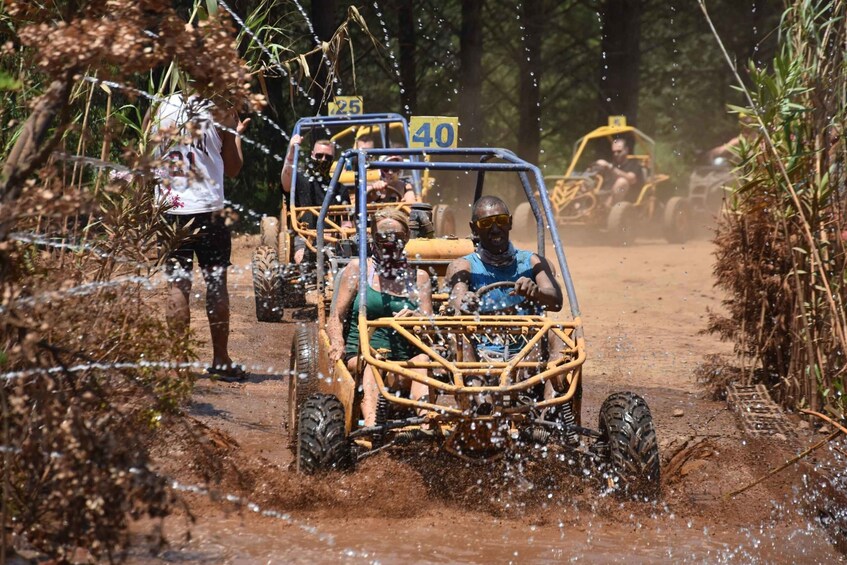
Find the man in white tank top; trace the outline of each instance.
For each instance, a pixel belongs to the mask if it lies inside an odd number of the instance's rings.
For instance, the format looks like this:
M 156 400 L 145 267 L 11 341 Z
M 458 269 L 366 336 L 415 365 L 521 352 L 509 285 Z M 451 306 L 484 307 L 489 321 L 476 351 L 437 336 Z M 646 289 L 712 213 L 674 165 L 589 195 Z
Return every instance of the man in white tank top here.
M 231 236 L 220 212 L 224 207 L 224 175 L 234 177 L 240 172 L 243 162 L 240 136 L 216 127 L 210 111 L 213 105 L 192 95 L 187 100 L 177 92 L 158 105 L 153 120 L 153 130 L 164 136 L 156 154 L 165 163 L 159 171 L 156 193 L 158 199 L 170 205 L 165 217 L 178 226 L 189 226 L 199 232 L 180 247 L 171 251 L 165 261 L 170 282 L 167 315 L 170 328 L 187 332 L 190 322 L 189 300 L 195 256 L 206 283 L 206 310 L 209 322 L 214 357 L 207 373 L 228 381 L 243 381 L 247 376 L 243 368 L 233 362 L 228 353 L 229 319 L 229 299 L 227 285 L 227 269 L 230 264 Z M 240 133 L 246 128 L 249 118 L 241 122 L 234 111 L 223 125 Z

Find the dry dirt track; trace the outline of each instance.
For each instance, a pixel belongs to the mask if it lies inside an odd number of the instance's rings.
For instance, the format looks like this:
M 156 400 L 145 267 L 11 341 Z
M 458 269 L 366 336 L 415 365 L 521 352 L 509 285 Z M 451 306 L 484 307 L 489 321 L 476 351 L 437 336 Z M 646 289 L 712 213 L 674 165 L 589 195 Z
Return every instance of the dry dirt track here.
M 189 412 L 213 430 L 225 463 L 241 471 L 226 473 L 221 490 L 235 490 L 265 508 L 287 513 L 286 519 L 265 517 L 188 495 L 198 519 L 189 542 L 181 537 L 186 521 L 176 516 L 165 523 L 171 547 L 154 560 L 220 563 L 342 561 L 394 563 L 417 562 L 549 562 L 572 558 L 590 561 L 723 561 L 830 562 L 840 558 L 799 499 L 803 496 L 800 470 L 792 469 L 730 501 L 721 494 L 748 483 L 812 438 L 805 436 L 785 442 L 750 441 L 739 432 L 724 403 L 707 400 L 692 372 L 708 353 L 728 352 L 728 346 L 700 333 L 705 324 L 706 308 L 720 308 L 718 293 L 711 284 L 711 245 L 703 240 L 683 246 L 646 241 L 629 248 L 575 246 L 567 251 L 581 306 L 588 345 L 582 421 L 595 427 L 600 402 L 611 392 L 630 389 L 644 396 L 653 411 L 663 455 L 670 455 L 687 441 L 690 448 L 663 469 L 663 498 L 654 504 L 618 501 L 601 495 L 595 485 L 559 463 L 531 458 L 518 469 L 501 464 L 471 468 L 446 456 L 382 455 L 366 461 L 356 472 L 320 480 L 297 477 L 286 469 L 290 462 L 285 427 L 286 383 L 284 375 L 295 321 L 275 325 L 256 323 L 248 264 L 255 238 L 236 240 L 231 280 L 233 322 L 231 345 L 232 357 L 250 367 L 251 379 L 241 386 L 200 380 Z M 178 446 L 166 451 L 162 467 L 186 483 L 197 479 Z M 200 299 L 194 300 L 193 323 L 200 338 L 208 336 Z M 150 560 L 137 549 L 131 560 Z

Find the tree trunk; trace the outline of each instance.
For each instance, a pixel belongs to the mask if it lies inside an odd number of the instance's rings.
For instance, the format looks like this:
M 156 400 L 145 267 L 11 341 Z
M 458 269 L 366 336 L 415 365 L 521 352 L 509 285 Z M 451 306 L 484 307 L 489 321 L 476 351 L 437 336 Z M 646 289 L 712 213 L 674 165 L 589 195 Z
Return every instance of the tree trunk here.
M 337 0 L 312 0 L 310 12 L 310 17 L 317 40 L 325 42 L 331 39 L 337 27 L 336 16 Z M 334 89 L 333 84 L 327 84 L 328 78 L 328 69 L 324 58 L 320 52 L 309 57 L 308 64 L 313 73 L 314 81 L 319 88 L 325 89 L 320 109 L 323 113 L 323 101 L 331 99 Z
M 601 63 L 599 88 L 600 96 L 601 123 L 605 123 L 607 115 L 625 115 L 630 124 L 637 124 L 639 89 L 641 18 L 643 7 L 643 0 L 604 0 L 602 9 L 603 25 L 602 48 L 605 58 Z
M 67 109 L 68 101 L 73 83 L 72 77 L 75 70 L 69 72 L 63 77 L 55 79 L 37 101 L 8 157 L 0 175 L 0 202 L 9 203 L 19 196 L 24 182 L 34 171 L 46 161 L 61 136 L 68 121 Z M 0 241 L 5 239 L 5 230 L 0 226 Z
M 546 14 L 543 0 L 523 0 L 521 21 L 525 27 L 523 33 L 523 48 L 518 65 L 520 77 L 519 105 L 518 154 L 531 163 L 538 163 L 540 149 L 541 103 L 540 88 L 542 64 L 541 57 L 541 44 Z
M 463 0 L 462 5 L 462 18 L 460 34 L 460 61 L 458 115 L 460 123 L 460 139 L 462 145 L 470 147 L 479 146 L 483 139 L 483 120 L 480 104 L 482 89 L 482 53 L 483 41 L 482 32 L 483 28 L 482 11 L 484 0 Z
M 402 111 L 407 117 L 413 114 L 417 106 L 417 85 L 416 80 L 417 74 L 415 54 L 416 48 L 415 20 L 412 0 L 399 0 L 397 8 L 400 76 L 403 84 L 403 89 L 400 94 Z

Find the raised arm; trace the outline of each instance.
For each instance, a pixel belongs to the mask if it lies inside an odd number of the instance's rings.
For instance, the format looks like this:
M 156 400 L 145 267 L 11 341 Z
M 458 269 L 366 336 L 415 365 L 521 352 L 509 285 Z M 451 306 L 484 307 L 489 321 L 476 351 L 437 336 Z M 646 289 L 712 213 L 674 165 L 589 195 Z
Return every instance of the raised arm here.
M 471 279 L 470 272 L 470 265 L 467 259 L 459 258 L 451 262 L 448 266 L 445 276 L 450 293 L 449 304 L 456 312 L 460 311 L 460 307 L 464 298 L 468 294 Z
M 300 145 L 302 141 L 302 136 L 298 135 L 293 135 L 291 139 L 284 163 L 281 173 L 281 182 L 284 193 L 289 193 L 291 188 L 292 175 L 293 169 L 295 165 L 294 160 L 294 156 L 295 146 Z
M 241 135 L 249 123 L 251 118 L 241 121 L 234 109 L 224 124 L 228 128 L 235 129 L 237 133 L 235 134 L 225 130 L 218 130 L 222 140 L 221 154 L 224 166 L 224 174 L 229 177 L 234 177 L 238 175 L 243 166 L 243 154 L 241 144 Z

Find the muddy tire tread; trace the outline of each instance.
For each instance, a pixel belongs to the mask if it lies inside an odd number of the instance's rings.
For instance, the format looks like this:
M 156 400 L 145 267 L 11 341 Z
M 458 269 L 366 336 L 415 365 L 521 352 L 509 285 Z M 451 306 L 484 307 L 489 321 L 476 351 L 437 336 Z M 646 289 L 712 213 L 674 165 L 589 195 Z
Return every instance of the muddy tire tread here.
M 274 249 L 279 255 L 278 243 L 280 231 L 279 221 L 277 218 L 270 216 L 263 216 L 260 222 L 260 245 Z
M 536 235 L 536 230 L 537 224 L 530 205 L 528 202 L 523 202 L 518 204 L 513 213 L 513 228 L 519 233 L 528 237 Z
M 690 238 L 691 234 L 692 219 L 691 214 L 691 207 L 687 199 L 677 196 L 669 199 L 665 207 L 663 220 L 664 222 L 664 236 L 668 243 L 677 244 L 685 243 Z M 680 215 L 684 215 L 685 217 L 681 228 L 678 220 Z
M 610 244 L 617 246 L 628 246 L 633 244 L 636 239 L 636 222 L 634 206 L 629 202 L 617 202 L 609 212 L 607 220 L 607 230 L 609 234 Z
M 292 441 L 292 445 L 296 444 L 299 410 L 308 398 L 318 392 L 319 388 L 318 347 L 318 332 L 315 324 L 302 324 L 297 327 L 291 346 L 289 382 L 289 409 L 287 423 Z
M 298 461 L 300 473 L 311 474 L 335 470 L 342 470 L 350 467 L 352 463 L 350 445 L 346 436 L 343 404 L 334 396 L 325 394 L 314 394 L 305 401 L 299 413 L 298 438 Z
M 284 311 L 282 296 L 282 282 L 279 270 L 279 264 L 276 251 L 268 246 L 259 246 L 254 253 L 252 260 L 252 273 L 257 320 L 261 322 L 270 322 L 277 323 L 283 321 Z
M 608 443 L 608 461 L 612 475 L 617 479 L 617 491 L 623 495 L 632 495 L 653 498 L 659 494 L 660 486 L 660 460 L 657 440 L 651 412 L 645 400 L 638 395 L 628 392 L 619 392 L 611 395 L 605 400 L 601 408 L 599 425 L 603 441 Z
M 455 214 L 450 206 L 445 204 L 436 204 L 433 208 L 433 225 L 436 237 L 456 236 L 456 227 Z

